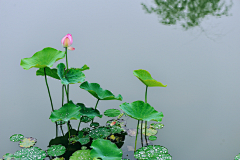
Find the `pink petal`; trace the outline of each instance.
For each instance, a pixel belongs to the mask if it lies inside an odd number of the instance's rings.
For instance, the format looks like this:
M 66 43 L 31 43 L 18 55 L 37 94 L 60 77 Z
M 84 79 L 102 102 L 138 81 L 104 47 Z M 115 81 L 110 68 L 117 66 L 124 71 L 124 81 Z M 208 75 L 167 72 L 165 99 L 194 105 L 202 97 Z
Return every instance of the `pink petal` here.
M 73 41 L 71 34 L 68 34 L 62 38 L 61 42 L 63 46 L 64 47 L 68 47 L 72 45 Z
M 73 42 L 72 35 L 70 34 L 65 35 L 69 38 L 70 42 L 69 46 L 71 46 Z
M 76 49 L 72 47 L 70 47 L 66 48 L 69 50 L 73 50 L 72 51 Z
M 109 125 L 112 126 L 116 124 L 116 122 L 114 121 Z

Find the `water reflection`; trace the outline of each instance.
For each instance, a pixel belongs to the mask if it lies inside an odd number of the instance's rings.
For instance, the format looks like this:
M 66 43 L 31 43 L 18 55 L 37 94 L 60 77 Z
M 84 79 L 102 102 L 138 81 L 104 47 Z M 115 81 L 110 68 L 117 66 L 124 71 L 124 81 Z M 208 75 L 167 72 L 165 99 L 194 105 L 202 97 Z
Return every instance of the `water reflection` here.
M 159 18 L 161 23 L 165 25 L 171 25 L 180 24 L 185 30 L 192 28 L 196 26 L 200 26 L 202 20 L 208 16 L 212 16 L 216 17 L 227 16 L 229 15 L 229 11 L 233 4 L 232 0 L 227 1 L 223 0 L 154 0 L 154 6 L 149 6 L 145 4 L 142 3 L 143 8 L 146 12 L 150 14 L 153 13 L 157 14 Z

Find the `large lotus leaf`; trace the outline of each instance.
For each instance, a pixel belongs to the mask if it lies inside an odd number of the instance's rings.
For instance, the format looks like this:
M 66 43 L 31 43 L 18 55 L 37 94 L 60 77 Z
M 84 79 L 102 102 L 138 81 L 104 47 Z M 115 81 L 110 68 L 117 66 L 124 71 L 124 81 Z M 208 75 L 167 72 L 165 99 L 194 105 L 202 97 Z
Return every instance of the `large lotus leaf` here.
M 94 129 L 89 132 L 89 136 L 94 139 L 101 138 L 105 138 L 111 134 L 111 133 L 110 129 L 109 129 L 105 127 L 101 127 Z
M 163 85 L 161 82 L 157 81 L 152 78 L 150 73 L 149 72 L 145 70 L 140 69 L 138 70 L 134 70 L 133 73 L 139 80 L 147 86 L 150 87 L 165 87 L 168 85 Z
M 3 159 L 6 160 L 14 160 L 14 155 L 10 153 L 5 153 L 7 154 L 3 155 Z
M 163 116 L 162 112 L 159 112 L 157 111 L 151 106 L 147 103 L 145 103 L 142 101 L 137 101 L 130 103 L 131 104 L 124 102 L 126 103 L 121 104 L 120 107 L 127 115 L 135 119 L 139 120 L 150 121 L 154 121 L 161 122 L 163 117 Z
M 142 159 L 153 160 L 161 159 L 162 160 L 172 160 L 172 158 L 170 154 L 168 154 L 168 152 L 167 148 L 164 147 L 159 145 L 148 145 L 150 146 L 143 147 L 139 149 L 134 153 L 134 157 L 137 159 L 142 160 Z
M 18 142 L 24 138 L 25 137 L 21 134 L 15 134 L 10 137 L 10 141 L 17 142 Z
M 45 159 L 46 155 L 46 152 L 37 147 L 33 147 L 29 148 L 25 148 L 15 152 L 14 154 L 15 160 L 41 160 Z
M 82 103 L 77 103 L 76 105 L 80 107 L 82 109 L 80 111 L 81 115 L 86 116 L 92 119 L 97 116 L 98 117 L 102 118 L 102 116 L 98 110 L 96 109 L 84 107 L 86 106 Z
M 153 128 L 148 128 L 147 130 L 146 128 L 147 133 L 146 134 L 148 136 L 156 135 L 157 134 L 157 130 Z M 145 129 L 143 129 L 142 132 L 145 136 L 145 134 Z
M 111 117 L 115 117 L 119 115 L 120 114 L 121 114 L 120 110 L 116 109 L 109 109 L 105 111 L 104 114 L 106 116 Z
M 62 121 L 66 122 L 70 120 L 80 120 L 80 107 L 77 107 L 71 100 L 70 102 L 63 105 L 60 109 L 56 110 L 54 110 L 51 114 L 49 120 L 50 118 L 52 122 L 61 121 Z
M 80 83 L 84 82 L 85 78 L 86 78 L 84 73 L 80 70 L 82 69 L 72 68 L 65 71 L 65 65 L 62 63 L 61 63 L 57 65 L 57 73 L 61 80 L 61 83 L 65 85 L 71 84 Z
M 27 137 L 23 139 L 19 142 L 19 146 L 24 148 L 28 148 L 33 146 L 33 144 L 34 146 L 37 141 L 37 139 L 31 137 Z
M 65 57 L 65 53 L 64 51 L 60 51 L 50 47 L 47 47 L 40 51 L 35 53 L 32 57 L 28 58 L 21 59 L 21 63 L 20 64 L 23 68 L 23 69 L 27 70 L 33 67 L 38 68 L 52 67 L 55 62 Z
M 234 160 L 240 160 L 240 152 L 235 158 Z
M 57 69 L 55 68 L 52 69 L 48 67 L 45 68 L 45 69 L 46 75 L 55 79 L 61 80 L 60 79 L 60 78 L 57 73 Z M 44 68 L 41 68 L 37 70 L 36 73 L 37 76 L 45 76 L 44 69 Z
M 116 144 L 115 144 L 108 140 L 100 139 L 96 139 L 98 140 L 94 140 L 91 145 L 92 150 L 91 150 L 90 154 L 92 158 L 96 157 L 98 158 L 102 158 L 102 160 L 121 160 L 122 158 L 122 150 L 117 147 Z
M 100 100 L 121 100 L 122 102 L 122 96 L 120 94 L 117 96 L 113 95 L 109 90 L 103 90 L 98 83 L 88 83 L 87 81 L 83 83 L 80 86 L 80 88 L 85 90 L 89 92 L 91 94 L 96 98 Z
M 94 158 L 91 158 L 90 154 L 90 150 L 79 150 L 75 152 L 74 152 L 72 156 L 71 155 L 70 160 L 91 160 Z
M 51 145 L 53 146 L 49 147 L 47 151 L 48 155 L 53 156 L 59 156 L 64 154 L 66 150 L 66 148 L 64 146 L 60 145 Z

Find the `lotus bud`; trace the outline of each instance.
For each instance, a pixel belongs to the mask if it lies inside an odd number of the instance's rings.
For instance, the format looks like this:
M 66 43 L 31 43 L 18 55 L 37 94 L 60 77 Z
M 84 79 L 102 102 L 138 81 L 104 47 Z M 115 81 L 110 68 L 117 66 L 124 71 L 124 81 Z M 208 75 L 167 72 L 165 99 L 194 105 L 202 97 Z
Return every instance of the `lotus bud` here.
M 73 42 L 72 35 L 70 34 L 68 34 L 62 38 L 61 42 L 64 48 L 65 47 L 70 47 L 71 46 Z

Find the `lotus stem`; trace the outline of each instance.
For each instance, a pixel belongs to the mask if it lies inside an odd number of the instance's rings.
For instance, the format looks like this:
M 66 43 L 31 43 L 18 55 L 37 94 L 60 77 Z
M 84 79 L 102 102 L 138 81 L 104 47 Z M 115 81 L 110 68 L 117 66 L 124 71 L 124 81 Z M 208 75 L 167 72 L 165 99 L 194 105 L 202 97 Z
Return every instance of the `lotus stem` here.
M 147 136 L 147 121 L 145 121 L 145 138 L 146 144 L 148 147 Z M 145 103 L 147 103 L 147 92 L 148 86 L 146 86 L 145 97 Z
M 54 110 L 52 100 L 49 88 L 46 75 L 45 66 L 44 68 L 45 80 L 48 92 L 49 96 L 52 109 L 53 112 Z
M 68 69 L 68 65 L 67 52 L 67 47 L 65 47 L 66 61 L 67 71 Z M 67 86 L 67 94 L 68 92 L 67 97 L 69 100 L 69 83 Z
M 101 99 L 98 99 L 96 103 L 95 108 L 96 110 L 99 100 Z M 92 122 L 93 124 L 94 119 L 93 117 Z
M 141 143 L 143 148 L 143 137 L 142 133 L 143 129 L 142 131 L 143 125 L 143 119 L 141 122 Z
M 80 128 L 81 118 L 80 119 L 77 132 L 78 133 Z
M 135 142 L 135 147 L 134 152 L 136 152 L 137 139 L 138 133 L 139 119 L 137 125 L 137 130 Z
M 69 141 L 70 139 L 70 132 L 69 123 L 67 123 L 69 136 Z
M 60 127 L 62 132 L 62 136 L 64 136 L 64 131 L 63 133 L 62 125 L 60 125 Z
M 66 86 L 67 85 L 64 85 L 67 98 L 67 102 L 69 102 L 68 92 Z
M 62 107 L 64 103 L 64 85 L 62 85 Z

